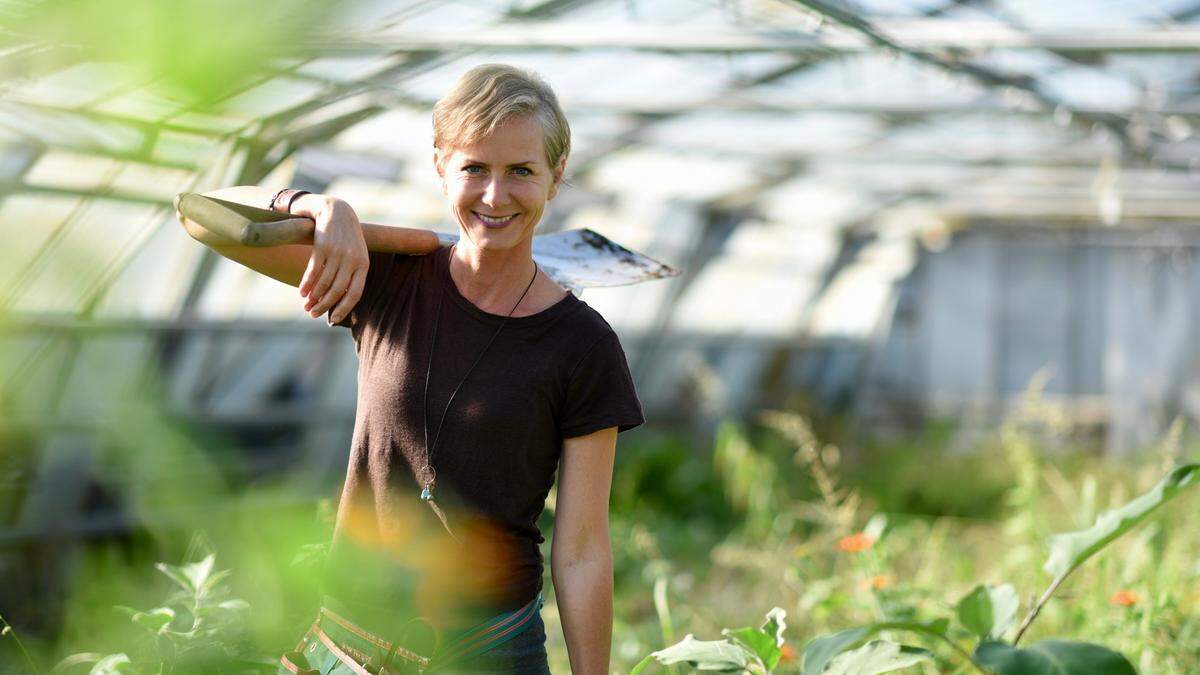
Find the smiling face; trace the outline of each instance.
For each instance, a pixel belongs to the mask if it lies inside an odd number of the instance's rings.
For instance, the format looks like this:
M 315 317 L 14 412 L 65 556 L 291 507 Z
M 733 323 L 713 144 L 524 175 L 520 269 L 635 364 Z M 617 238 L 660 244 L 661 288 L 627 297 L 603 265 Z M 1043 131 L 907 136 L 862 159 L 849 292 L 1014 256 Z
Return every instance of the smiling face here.
M 435 151 L 434 160 L 452 211 L 465 237 L 482 251 L 499 251 L 531 246 L 533 233 L 543 214 L 546 202 L 555 196 L 566 163 L 564 156 L 552 170 L 546 155 L 543 128 L 534 115 L 525 115 L 508 120 L 474 144 Z

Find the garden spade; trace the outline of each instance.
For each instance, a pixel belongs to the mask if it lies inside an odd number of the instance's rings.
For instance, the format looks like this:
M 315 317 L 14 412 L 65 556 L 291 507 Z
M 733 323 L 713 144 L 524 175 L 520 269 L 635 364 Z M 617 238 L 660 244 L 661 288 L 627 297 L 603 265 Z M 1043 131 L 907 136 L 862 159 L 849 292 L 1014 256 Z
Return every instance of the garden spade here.
M 676 276 L 679 270 L 619 245 L 593 230 L 582 228 L 535 236 L 532 245 L 533 257 L 546 273 L 558 283 L 577 292 L 584 288 L 617 286 Z M 266 246 L 313 243 L 315 224 L 311 218 L 280 213 L 193 193 L 180 193 L 175 200 L 175 207 L 180 214 L 219 235 L 247 246 Z M 365 222 L 361 224 L 368 250 L 410 254 L 426 253 L 430 250 L 399 250 L 394 242 L 399 238 L 387 234 L 406 228 Z M 446 247 L 458 239 L 457 235 L 437 233 L 438 244 Z

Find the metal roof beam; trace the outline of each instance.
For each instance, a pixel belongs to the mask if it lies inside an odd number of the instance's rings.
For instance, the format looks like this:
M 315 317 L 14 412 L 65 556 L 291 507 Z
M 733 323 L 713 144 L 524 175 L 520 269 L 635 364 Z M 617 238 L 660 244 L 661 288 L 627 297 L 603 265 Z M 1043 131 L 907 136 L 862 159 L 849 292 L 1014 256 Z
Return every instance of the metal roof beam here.
M 1130 134 L 1130 119 L 1117 115 L 1091 115 L 1078 111 L 1044 89 L 1036 79 L 1025 75 L 1015 76 L 967 61 L 958 55 L 946 55 L 943 50 L 907 36 L 899 35 L 863 18 L 842 5 L 823 0 L 792 0 L 792 2 L 852 30 L 877 48 L 893 50 L 918 62 L 955 74 L 965 76 L 989 88 L 1011 88 L 1025 93 L 1047 108 L 1068 112 L 1071 124 L 1090 130 L 1093 125 L 1100 125 L 1116 135 L 1125 150 L 1143 159 L 1149 159 L 1145 145 Z M 1070 44 L 1036 44 L 1034 48 L 1065 52 L 1069 51 Z M 1200 38 L 1200 34 L 1191 27 L 1169 26 L 1166 30 L 1193 30 L 1193 39 Z M 1103 31 L 1076 31 L 1077 37 L 1102 35 Z M 1004 30 L 1013 30 L 1005 24 L 997 23 Z M 1188 50 L 1196 51 L 1198 43 Z
M 678 26 L 637 23 L 598 24 L 546 21 L 493 24 L 471 28 L 394 28 L 386 31 L 340 34 L 317 40 L 314 45 L 320 53 L 330 55 L 423 52 L 450 52 L 463 50 L 528 51 L 635 50 L 668 53 L 789 53 L 805 55 L 878 51 L 879 44 L 853 30 L 812 32 L 801 29 L 763 29 L 711 27 L 695 27 L 681 32 Z M 933 51 L 978 52 L 997 50 L 1048 50 L 1071 54 L 1195 52 L 1200 48 L 1200 26 L 1186 24 L 1100 30 L 1021 30 L 1001 22 L 947 19 L 880 20 L 871 23 L 876 33 L 908 48 Z M 815 9 L 827 5 L 798 1 Z
M 697 112 L 777 113 L 784 114 L 823 112 L 885 116 L 896 118 L 921 118 L 938 115 L 984 114 L 1046 116 L 1054 110 L 1024 102 L 1008 103 L 996 97 L 984 101 L 940 102 L 823 101 L 811 98 L 784 99 L 773 95 L 770 100 L 756 100 L 752 92 L 741 98 L 735 95 L 695 100 L 591 98 L 564 99 L 559 101 L 568 113 L 576 112 L 655 117 L 675 117 Z M 1200 102 L 1189 104 L 1177 104 L 1151 109 L 1120 107 L 1079 106 L 1073 109 L 1090 114 L 1153 115 L 1200 118 Z M 388 106 L 403 106 L 423 110 L 430 109 L 436 100 L 389 93 L 378 96 L 379 103 Z
M 110 200 L 151 205 L 165 207 L 173 207 L 170 199 L 159 198 L 147 195 L 109 190 L 93 190 L 42 185 L 11 181 L 0 181 L 0 199 L 16 194 L 25 193 L 35 193 L 64 196 L 71 196 Z

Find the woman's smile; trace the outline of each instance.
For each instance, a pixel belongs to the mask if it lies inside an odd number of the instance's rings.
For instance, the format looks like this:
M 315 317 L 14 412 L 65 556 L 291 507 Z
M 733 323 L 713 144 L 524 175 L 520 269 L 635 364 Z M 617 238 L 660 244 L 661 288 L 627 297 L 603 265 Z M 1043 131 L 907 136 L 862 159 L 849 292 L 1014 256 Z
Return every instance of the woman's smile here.
M 519 214 L 511 214 L 504 216 L 493 216 L 473 211 L 473 213 L 482 224 L 486 227 L 494 229 L 499 229 L 505 227 L 514 221 Z

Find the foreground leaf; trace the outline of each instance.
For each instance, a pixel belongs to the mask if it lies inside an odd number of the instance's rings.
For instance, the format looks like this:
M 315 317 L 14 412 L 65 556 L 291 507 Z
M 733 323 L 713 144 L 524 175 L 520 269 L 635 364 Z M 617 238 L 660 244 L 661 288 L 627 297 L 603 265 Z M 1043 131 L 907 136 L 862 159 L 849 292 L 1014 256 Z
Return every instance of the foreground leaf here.
M 131 660 L 125 653 L 119 653 L 106 656 L 96 663 L 89 672 L 89 675 L 118 675 L 133 672 Z
M 182 567 L 176 566 L 161 562 L 155 563 L 155 568 L 170 578 L 187 593 L 194 596 L 196 591 L 192 581 Z
M 999 675 L 1136 675 L 1135 669 L 1123 655 L 1100 645 L 1078 642 L 1046 640 L 1025 649 L 1018 649 L 1001 642 L 985 642 L 979 645 L 975 653 L 976 660 Z
M 237 612 L 248 611 L 250 607 L 249 603 L 241 599 L 236 598 L 221 602 L 217 605 L 220 609 Z
M 750 654 L 742 647 L 728 640 L 708 641 L 697 641 L 692 634 L 687 634 L 681 642 L 661 650 L 652 652 L 651 656 L 664 665 L 685 663 L 698 670 L 712 670 L 724 672 L 742 672 L 750 662 Z
M 888 630 L 906 630 L 941 637 L 945 635 L 949 623 L 947 618 L 924 622 L 906 621 L 880 622 L 819 637 L 809 642 L 804 651 L 802 662 L 802 675 L 820 675 L 834 658 L 852 646 L 881 631 Z
M 1050 538 L 1050 555 L 1043 568 L 1057 579 L 1064 577 L 1103 547 L 1140 523 L 1157 508 L 1174 497 L 1182 490 L 1200 480 L 1200 464 L 1192 463 L 1175 468 L 1154 487 L 1121 507 L 1101 513 L 1093 526 L 1088 529 L 1056 535 Z
M 777 647 L 782 647 L 785 641 L 783 633 L 786 628 L 786 611 L 779 607 L 775 607 L 766 614 L 766 621 L 761 629 L 773 637 Z
M 133 622 L 155 633 L 159 633 L 164 632 L 167 626 L 175 619 L 176 613 L 170 607 L 159 607 L 143 612 L 137 612 L 133 614 L 131 618 Z
M 835 658 L 824 671 L 825 675 L 878 675 L 909 667 L 924 661 L 931 661 L 933 656 L 931 651 L 922 648 L 901 645 L 885 640 L 874 640 L 855 650 L 842 653 Z
M 99 661 L 105 657 L 101 653 L 79 653 L 73 654 L 64 658 L 55 665 L 49 672 L 50 675 L 55 675 L 59 673 L 67 671 L 77 666 L 89 663 L 94 663 Z
M 979 584 L 960 600 L 957 606 L 957 615 L 961 623 L 968 629 L 984 640 L 999 638 L 1015 624 L 1020 600 L 1014 588 L 1010 583 L 997 586 Z
M 741 643 L 751 652 L 757 655 L 769 671 L 774 669 L 781 657 L 782 653 L 781 648 L 784 643 L 783 632 L 786 628 L 786 611 L 779 607 L 775 607 L 767 613 L 765 623 L 759 628 L 748 627 L 737 629 L 722 629 L 722 634 Z
M 212 595 L 222 581 L 232 574 L 232 570 L 227 569 L 215 572 L 205 578 L 202 585 L 198 587 L 200 589 L 196 596 L 205 596 Z
M 197 562 L 185 565 L 181 569 L 183 573 L 187 576 L 196 595 L 203 595 L 207 588 L 210 575 L 212 574 L 215 560 L 215 554 L 210 554 L 203 559 Z

